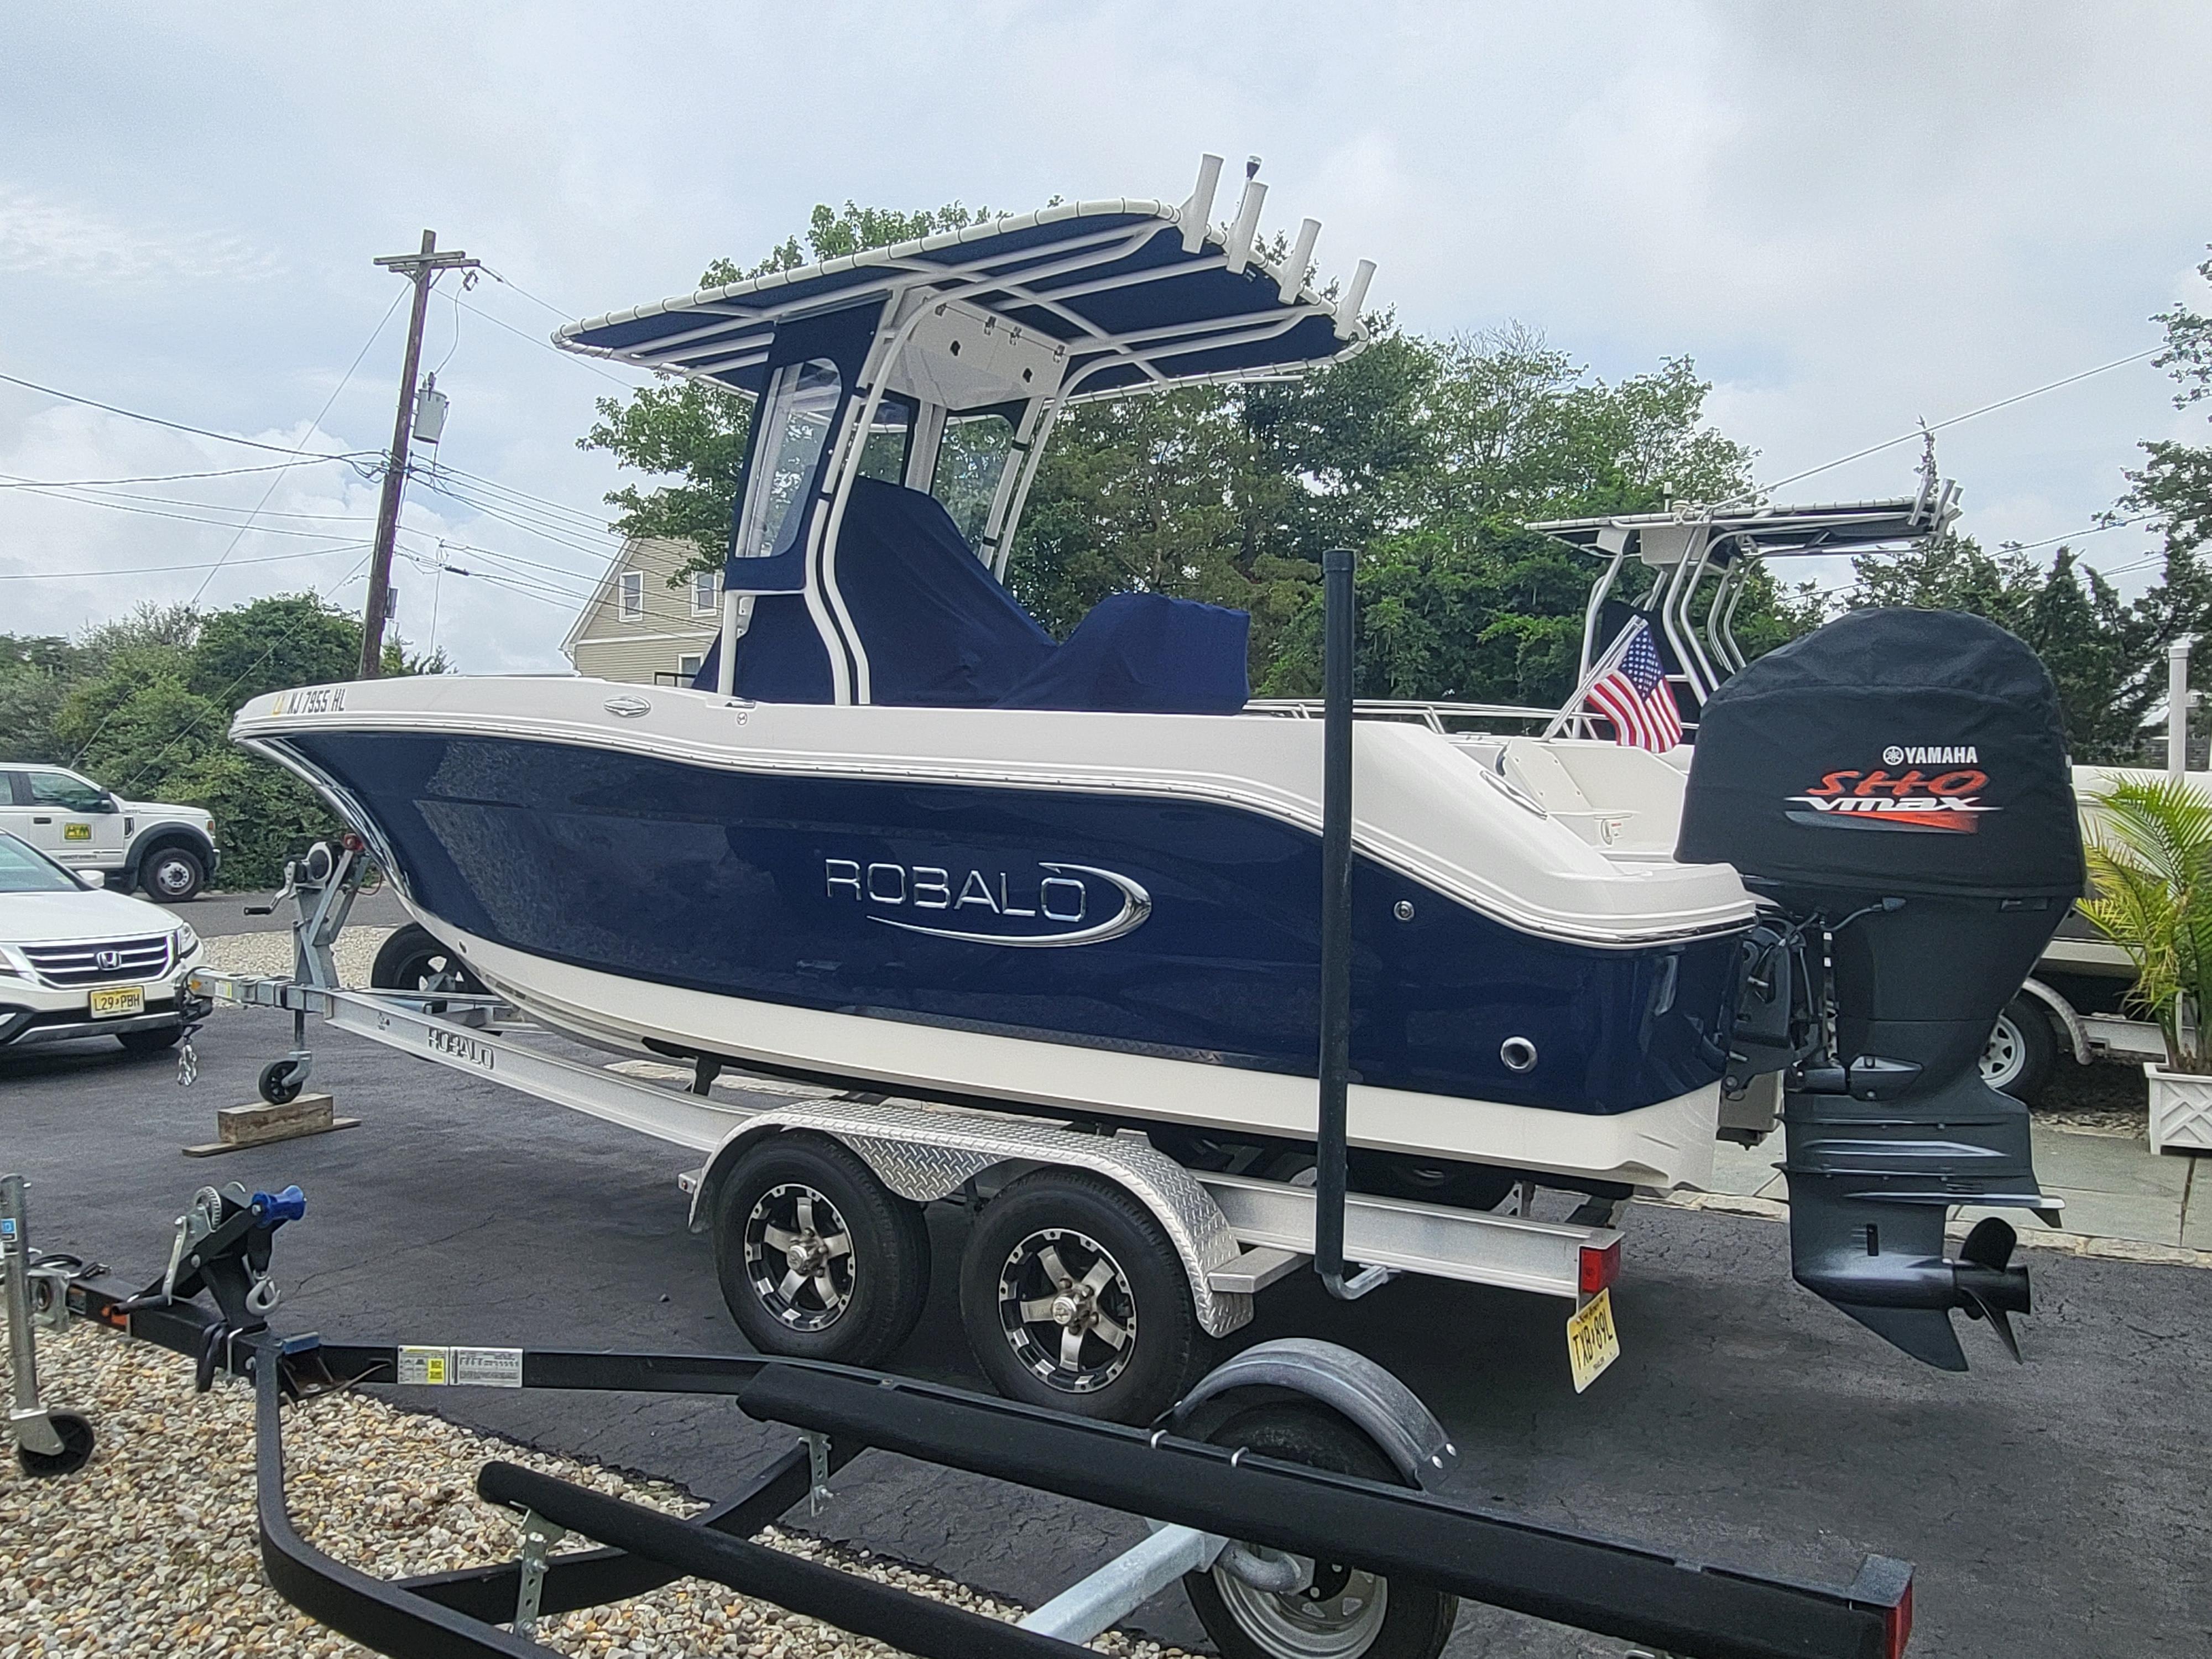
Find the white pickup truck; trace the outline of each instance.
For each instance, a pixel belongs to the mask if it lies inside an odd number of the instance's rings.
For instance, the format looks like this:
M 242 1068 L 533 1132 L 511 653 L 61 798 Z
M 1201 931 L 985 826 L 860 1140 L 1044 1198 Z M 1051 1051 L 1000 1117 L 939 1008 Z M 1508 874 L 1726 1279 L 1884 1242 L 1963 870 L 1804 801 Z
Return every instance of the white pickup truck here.
M 179 903 L 194 897 L 216 872 L 220 859 L 211 813 L 198 807 L 124 799 L 67 769 L 47 763 L 0 763 L 0 830 L 10 832 L 70 869 L 98 872 L 119 891 L 140 886 L 158 902 Z

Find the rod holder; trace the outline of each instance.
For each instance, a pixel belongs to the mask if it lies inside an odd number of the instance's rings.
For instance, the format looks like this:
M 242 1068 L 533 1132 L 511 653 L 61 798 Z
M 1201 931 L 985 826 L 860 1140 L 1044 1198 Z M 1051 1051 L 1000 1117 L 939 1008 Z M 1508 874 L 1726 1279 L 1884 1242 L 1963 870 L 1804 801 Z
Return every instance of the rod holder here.
M 1303 221 L 1282 273 L 1281 290 L 1285 300 L 1294 299 L 1301 290 L 1310 266 L 1321 226 L 1318 221 L 1309 217 Z
M 1207 154 L 1202 155 L 1194 192 L 1179 210 L 1184 252 L 1194 255 L 1200 251 L 1207 234 L 1224 161 L 1220 155 Z
M 1248 179 L 1241 198 L 1237 216 L 1228 239 L 1226 270 L 1232 275 L 1241 274 L 1251 261 L 1261 215 L 1268 186 L 1256 179 Z
M 1358 330 L 1368 289 L 1376 271 L 1375 263 L 1363 258 L 1358 264 L 1350 282 L 1337 304 L 1334 330 L 1340 338 L 1349 339 Z

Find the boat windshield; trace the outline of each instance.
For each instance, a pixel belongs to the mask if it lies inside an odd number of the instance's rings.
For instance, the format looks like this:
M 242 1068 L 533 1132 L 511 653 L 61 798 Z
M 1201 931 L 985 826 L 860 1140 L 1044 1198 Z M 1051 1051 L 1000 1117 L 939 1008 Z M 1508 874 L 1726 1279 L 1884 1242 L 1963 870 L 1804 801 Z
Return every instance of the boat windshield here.
M 77 890 L 81 884 L 67 872 L 20 840 L 0 832 L 0 894 L 55 892 Z
M 817 358 L 780 366 L 761 398 L 756 418 L 764 423 L 754 472 L 732 556 L 766 557 L 787 550 L 805 519 L 799 507 L 816 472 L 842 393 L 842 378 L 834 362 Z

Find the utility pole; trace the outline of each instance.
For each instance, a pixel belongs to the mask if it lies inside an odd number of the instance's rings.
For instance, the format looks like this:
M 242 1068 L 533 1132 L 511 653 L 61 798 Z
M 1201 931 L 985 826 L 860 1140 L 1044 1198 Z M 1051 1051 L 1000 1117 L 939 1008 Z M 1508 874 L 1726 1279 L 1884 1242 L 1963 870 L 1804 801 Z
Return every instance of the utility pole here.
M 380 676 L 389 580 L 413 425 L 422 339 L 430 291 L 438 273 L 447 269 L 476 270 L 479 263 L 457 250 L 437 251 L 435 232 L 425 228 L 418 253 L 375 258 L 374 263 L 409 277 L 415 288 L 404 354 L 395 426 L 381 495 L 370 568 L 359 678 L 366 679 Z

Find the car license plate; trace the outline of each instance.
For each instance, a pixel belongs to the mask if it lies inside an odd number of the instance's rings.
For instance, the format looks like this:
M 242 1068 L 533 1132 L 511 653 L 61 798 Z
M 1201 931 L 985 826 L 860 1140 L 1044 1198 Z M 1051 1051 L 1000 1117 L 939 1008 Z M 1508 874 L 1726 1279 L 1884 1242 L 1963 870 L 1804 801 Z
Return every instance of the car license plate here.
M 1613 1321 L 1608 1290 L 1602 1290 L 1571 1316 L 1567 1323 L 1568 1348 L 1575 1389 L 1579 1395 L 1620 1356 L 1620 1345 Z
M 91 991 L 89 998 L 89 1017 L 99 1018 L 140 1014 L 144 1011 L 144 991 L 140 986 Z
M 64 840 L 72 842 L 89 842 L 92 838 L 92 826 L 88 823 L 69 823 L 64 825 Z

